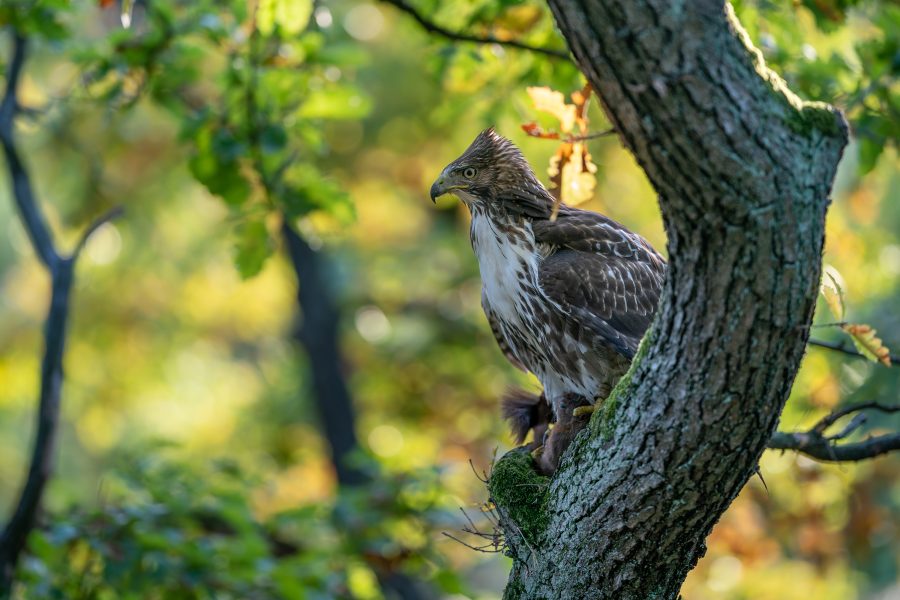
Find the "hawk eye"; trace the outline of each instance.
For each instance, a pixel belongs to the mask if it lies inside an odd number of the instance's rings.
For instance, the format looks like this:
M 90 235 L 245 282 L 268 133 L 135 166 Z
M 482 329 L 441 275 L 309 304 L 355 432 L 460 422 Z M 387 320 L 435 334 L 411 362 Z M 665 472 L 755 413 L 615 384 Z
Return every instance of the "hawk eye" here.
M 471 179 L 475 177 L 476 173 L 476 169 L 472 167 L 467 167 L 463 172 L 463 176 L 468 179 Z

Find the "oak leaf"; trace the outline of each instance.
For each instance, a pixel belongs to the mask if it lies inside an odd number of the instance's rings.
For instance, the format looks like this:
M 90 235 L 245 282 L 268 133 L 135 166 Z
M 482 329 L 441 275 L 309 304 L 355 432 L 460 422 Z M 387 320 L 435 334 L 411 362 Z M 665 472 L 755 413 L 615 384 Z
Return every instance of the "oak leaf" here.
M 565 97 L 561 92 L 555 91 L 547 87 L 528 87 L 527 91 L 536 109 L 551 114 L 559 120 L 560 124 L 560 130 L 564 133 L 570 133 L 575 125 L 576 119 L 576 105 L 566 104 Z

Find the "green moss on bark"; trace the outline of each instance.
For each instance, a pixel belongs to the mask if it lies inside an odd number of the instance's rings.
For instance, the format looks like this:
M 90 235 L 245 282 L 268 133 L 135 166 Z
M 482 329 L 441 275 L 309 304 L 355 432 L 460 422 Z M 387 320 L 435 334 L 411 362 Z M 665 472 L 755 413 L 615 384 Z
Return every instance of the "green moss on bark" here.
M 806 102 L 790 90 L 783 78 L 769 68 L 766 64 L 762 54 L 752 43 L 748 34 L 737 19 L 730 4 L 726 4 L 727 14 L 734 30 L 747 49 L 755 69 L 763 80 L 767 83 L 775 97 L 780 101 L 784 108 L 784 119 L 789 128 L 796 133 L 808 137 L 815 131 L 830 137 L 842 137 L 846 135 L 846 125 L 839 111 L 825 102 Z
M 622 404 L 624 394 L 629 392 L 633 373 L 646 354 L 649 347 L 652 343 L 653 333 L 650 327 L 642 340 L 628 370 L 617 383 L 608 397 L 604 400 L 601 408 L 595 412 L 589 425 L 593 433 L 599 434 L 604 441 L 611 439 L 615 426 L 617 413 Z
M 519 579 L 511 579 L 504 590 L 503 596 L 503 600 L 517 600 L 525 596 L 525 586 Z
M 488 486 L 492 501 L 506 513 L 519 529 L 527 544 L 534 548 L 540 545 L 540 541 L 549 522 L 547 511 L 549 478 L 537 472 L 533 458 L 526 448 L 519 448 L 504 455 L 493 467 Z
M 792 130 L 803 135 L 809 135 L 814 129 L 825 135 L 835 137 L 843 134 L 843 128 L 840 115 L 832 106 L 822 102 L 802 102 L 799 110 L 795 109 L 788 113 L 787 123 Z

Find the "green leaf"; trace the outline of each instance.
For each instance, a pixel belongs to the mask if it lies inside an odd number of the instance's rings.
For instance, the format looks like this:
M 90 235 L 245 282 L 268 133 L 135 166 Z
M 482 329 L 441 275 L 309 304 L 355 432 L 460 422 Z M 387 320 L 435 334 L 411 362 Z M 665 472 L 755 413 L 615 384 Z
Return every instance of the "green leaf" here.
M 464 594 L 466 591 L 461 578 L 458 574 L 449 569 L 442 569 L 433 576 L 432 581 L 444 592 L 448 594 Z
M 312 13 L 312 0 L 260 0 L 257 11 L 257 26 L 262 35 L 271 35 L 277 26 L 281 32 L 290 35 L 296 35 L 306 28 Z
M 247 279 L 254 276 L 260 272 L 266 260 L 273 252 L 274 244 L 263 220 L 249 220 L 241 223 L 236 227 L 237 238 L 235 246 L 234 262 L 242 278 Z
M 324 212 L 344 224 L 349 224 L 356 218 L 355 210 L 350 196 L 336 183 L 324 177 L 311 164 L 299 163 L 292 166 L 285 175 L 282 188 L 275 198 L 289 218 L 296 218 L 314 211 Z
M 241 172 L 241 166 L 238 160 L 245 153 L 245 147 L 234 138 L 231 133 L 223 128 L 213 130 L 209 127 L 201 127 L 195 135 L 195 151 L 189 162 L 189 168 L 194 177 L 214 195 L 221 197 L 229 206 L 236 207 L 242 205 L 248 198 L 251 190 L 250 185 Z
M 365 66 L 371 62 L 371 54 L 364 49 L 359 43 L 332 43 L 322 48 L 315 57 L 316 61 L 325 64 L 332 64 L 341 67 L 346 67 L 350 66 L 354 67 Z
M 862 176 L 872 171 L 877 164 L 878 160 L 884 149 L 884 144 L 878 140 L 867 137 L 861 137 L 858 141 L 859 174 Z
M 284 128 L 280 125 L 276 124 L 270 124 L 262 129 L 260 136 L 260 142 L 261 148 L 264 153 L 270 154 L 278 152 L 284 148 L 287 142 L 287 135 Z
M 297 116 L 304 118 L 343 119 L 358 119 L 367 115 L 371 107 L 371 103 L 369 99 L 362 95 L 360 91 L 350 86 L 335 86 L 318 90 L 310 90 L 308 97 L 297 112 Z

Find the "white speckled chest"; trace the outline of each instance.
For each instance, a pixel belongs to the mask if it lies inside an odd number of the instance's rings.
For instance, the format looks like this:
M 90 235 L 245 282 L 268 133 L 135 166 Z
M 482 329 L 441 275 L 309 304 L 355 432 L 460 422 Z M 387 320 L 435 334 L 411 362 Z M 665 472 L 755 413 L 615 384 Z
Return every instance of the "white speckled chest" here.
M 585 345 L 578 330 L 566 313 L 540 290 L 538 274 L 542 256 L 536 244 L 529 221 L 511 231 L 477 212 L 473 216 L 470 234 L 482 278 L 482 302 L 487 313 L 493 313 L 496 328 L 514 357 L 538 377 L 551 404 L 555 406 L 565 394 L 575 393 L 591 401 L 597 396 L 608 393 L 605 377 L 609 367 L 603 356 Z

